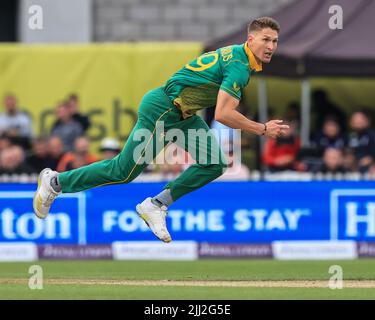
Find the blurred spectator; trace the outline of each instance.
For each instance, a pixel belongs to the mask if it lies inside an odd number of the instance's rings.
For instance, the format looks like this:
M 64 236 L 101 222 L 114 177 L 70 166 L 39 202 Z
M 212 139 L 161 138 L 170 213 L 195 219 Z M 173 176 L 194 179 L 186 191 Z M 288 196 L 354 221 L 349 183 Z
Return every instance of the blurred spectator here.
M 170 180 L 175 178 L 183 171 L 195 162 L 191 157 L 188 152 L 187 152 L 182 148 L 176 144 L 172 143 L 167 146 L 156 158 L 156 163 L 160 164 L 160 171 L 162 178 L 166 180 Z
M 162 166 L 161 167 L 160 173 L 161 173 L 163 180 L 171 180 L 176 178 L 183 170 L 183 165 L 177 162 L 173 163 L 167 163 Z
M 71 94 L 68 98 L 68 106 L 71 113 L 73 117 L 76 121 L 80 123 L 85 133 L 87 131 L 91 124 L 89 118 L 89 117 L 84 115 L 79 112 L 79 99 L 77 94 Z
M 164 179 L 166 180 L 170 180 L 176 178 L 184 169 L 185 160 L 184 156 L 185 154 L 185 150 L 184 150 L 175 144 L 171 145 L 169 145 L 165 148 L 164 159 L 164 164 L 161 165 L 160 170 L 161 168 L 161 173 Z
M 57 170 L 58 163 L 59 163 L 64 154 L 64 149 L 62 140 L 58 137 L 57 136 L 53 136 L 49 138 L 48 143 L 48 154 L 49 154 L 47 167 L 51 168 L 53 170 Z
M 331 147 L 329 147 L 325 149 L 323 156 L 323 163 L 321 167 L 318 171 L 324 173 L 345 173 L 346 171 L 344 167 L 344 162 L 343 151 L 339 149 Z
M 284 137 L 280 137 L 275 140 L 273 139 L 267 139 L 265 145 L 262 159 L 265 166 L 272 172 L 280 171 L 285 170 L 297 170 L 297 156 L 300 149 L 301 143 L 299 136 L 297 134 L 297 128 L 295 122 L 289 122 L 290 129 Z
M 336 118 L 329 116 L 324 121 L 322 129 L 316 134 L 312 142 L 312 147 L 318 148 L 318 152 L 319 150 L 323 155 L 325 148 L 333 148 L 344 149 L 347 143 L 347 139 L 342 132 L 339 124 Z
M 12 143 L 10 139 L 7 135 L 3 133 L 3 134 L 0 135 L 0 152 L 5 149 L 12 145 Z
M 247 166 L 241 163 L 241 162 L 238 158 L 238 161 L 232 150 L 230 150 L 227 155 L 226 157 L 227 159 L 228 165 L 224 174 L 219 177 L 216 181 L 245 181 L 250 179 L 250 172 Z
M 91 124 L 90 123 L 89 117 L 88 117 L 84 115 L 79 112 L 79 100 L 78 95 L 74 94 L 71 94 L 68 98 L 66 104 L 68 111 L 71 115 L 73 119 L 81 125 L 83 132 L 86 132 L 88 128 L 89 128 Z M 54 127 L 60 124 L 62 120 L 58 119 L 57 119 L 53 126 Z
M 375 180 L 375 164 L 372 164 L 370 167 L 368 172 L 369 174 L 370 179 L 371 179 Z
M 312 111 L 315 116 L 315 123 L 314 130 L 318 130 L 322 127 L 324 122 L 327 117 L 335 117 L 340 125 L 341 129 L 341 132 L 345 133 L 347 130 L 347 116 L 344 111 L 334 104 L 329 98 L 326 92 L 322 89 L 318 89 L 313 91 L 312 96 Z
M 59 172 L 61 172 L 74 169 L 90 164 L 99 160 L 97 157 L 89 153 L 89 141 L 87 137 L 81 136 L 75 140 L 74 145 L 74 151 L 66 153 L 61 159 L 58 165 L 57 170 Z
M 5 112 L 0 115 L 0 133 L 3 134 L 5 133 L 15 143 L 20 145 L 25 148 L 30 148 L 30 140 L 32 137 L 32 122 L 30 117 L 25 113 L 20 111 L 18 106 L 16 97 L 11 94 L 7 94 L 4 98 L 4 102 Z
M 284 117 L 288 121 L 292 121 L 296 123 L 299 128 L 300 126 L 301 116 L 300 112 L 301 108 L 299 103 L 295 101 L 291 101 L 287 106 Z
M 100 146 L 100 151 L 102 155 L 102 159 L 111 159 L 118 155 L 121 150 L 120 144 L 118 140 L 114 138 L 107 137 L 102 140 Z
M 66 102 L 62 102 L 57 106 L 56 111 L 57 121 L 51 131 L 51 136 L 56 136 L 60 137 L 63 142 L 64 147 L 64 151 L 72 151 L 74 147 L 74 142 L 76 138 L 80 137 L 83 133 L 83 129 L 80 123 L 73 119 L 72 115 L 70 112 Z
M 350 173 L 357 172 L 358 172 L 358 167 L 356 158 L 353 151 L 349 148 L 345 148 L 343 151 L 343 165 L 345 169 L 346 172 L 352 172 Z
M 34 172 L 38 173 L 44 169 L 44 168 L 49 167 L 50 161 L 48 150 L 48 139 L 46 138 L 36 138 L 32 143 L 32 151 L 31 155 L 27 158 L 26 163 L 32 168 Z
M 353 151 L 358 163 L 358 168 L 361 173 L 365 173 L 374 162 L 375 156 L 375 131 L 370 128 L 370 119 L 369 114 L 367 110 L 363 109 L 364 110 L 357 111 L 352 114 L 350 121 L 350 126 L 353 131 L 350 137 L 349 142 L 349 146 Z
M 17 145 L 13 145 L 3 150 L 0 154 L 0 174 L 20 174 L 24 173 L 29 174 L 34 171 L 25 163 L 25 155 L 23 149 Z

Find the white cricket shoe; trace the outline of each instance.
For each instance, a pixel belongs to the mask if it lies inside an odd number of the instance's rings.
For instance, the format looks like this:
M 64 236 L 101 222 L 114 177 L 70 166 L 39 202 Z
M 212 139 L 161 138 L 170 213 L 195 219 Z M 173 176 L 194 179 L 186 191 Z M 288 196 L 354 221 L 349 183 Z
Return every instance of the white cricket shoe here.
M 42 219 L 46 218 L 49 212 L 52 203 L 59 194 L 61 192 L 56 192 L 51 185 L 51 179 L 57 175 L 58 173 L 54 171 L 49 168 L 46 168 L 40 172 L 38 179 L 38 187 L 36 192 L 34 196 L 33 203 L 34 212 L 38 218 Z
M 167 209 L 165 206 L 161 208 L 157 205 L 153 204 L 150 197 L 148 197 L 141 203 L 136 206 L 136 210 L 138 214 L 145 222 L 156 236 L 158 238 L 164 242 L 168 243 L 172 240 L 166 226 L 166 221 Z

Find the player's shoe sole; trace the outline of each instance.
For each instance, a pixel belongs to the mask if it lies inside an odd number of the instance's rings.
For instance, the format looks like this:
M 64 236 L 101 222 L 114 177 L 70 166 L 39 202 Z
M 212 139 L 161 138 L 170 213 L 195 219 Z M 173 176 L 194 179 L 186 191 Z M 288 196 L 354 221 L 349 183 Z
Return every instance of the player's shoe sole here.
M 136 211 L 140 218 L 143 219 L 143 220 L 153 233 L 158 239 L 166 243 L 168 243 L 172 241 L 172 239 L 168 232 L 166 232 L 166 234 L 158 236 L 158 231 L 157 231 L 153 223 L 152 224 L 152 220 L 147 213 L 147 212 L 144 211 L 142 207 L 142 204 L 138 204 L 136 207 Z
M 45 213 L 44 214 L 41 210 L 43 205 L 43 200 L 41 190 L 42 186 L 43 188 L 42 181 L 43 177 L 46 172 L 48 171 L 52 171 L 52 170 L 48 168 L 44 168 L 40 173 L 38 177 L 38 186 L 33 198 L 33 206 L 34 212 L 37 217 L 41 219 L 45 219 L 47 216 L 49 212 Z M 56 193 L 53 198 L 56 197 Z

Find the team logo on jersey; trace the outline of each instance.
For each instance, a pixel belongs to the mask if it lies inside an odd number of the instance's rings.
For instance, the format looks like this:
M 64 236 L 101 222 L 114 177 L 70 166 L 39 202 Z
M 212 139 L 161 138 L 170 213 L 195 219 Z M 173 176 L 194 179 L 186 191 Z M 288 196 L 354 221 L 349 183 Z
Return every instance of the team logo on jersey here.
M 238 83 L 234 82 L 233 87 L 233 88 L 237 93 L 240 89 L 240 87 L 236 84 Z

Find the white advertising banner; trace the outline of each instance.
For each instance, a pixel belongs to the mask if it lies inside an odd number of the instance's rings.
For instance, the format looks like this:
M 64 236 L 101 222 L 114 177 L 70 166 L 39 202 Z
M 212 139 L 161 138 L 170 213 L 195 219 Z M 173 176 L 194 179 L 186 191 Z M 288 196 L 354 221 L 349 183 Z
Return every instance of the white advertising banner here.
M 194 241 L 176 241 L 169 243 L 164 243 L 156 241 L 132 241 L 128 242 L 113 242 L 112 247 L 114 260 L 198 260 L 198 244 Z
M 274 241 L 272 245 L 273 254 L 275 259 L 284 260 L 320 260 L 343 259 L 353 259 L 357 258 L 357 250 L 355 241 Z
M 37 244 L 30 242 L 25 242 L 21 243 L 0 243 L 0 262 L 8 262 L 29 261 L 33 261 L 38 260 L 38 255 Z

